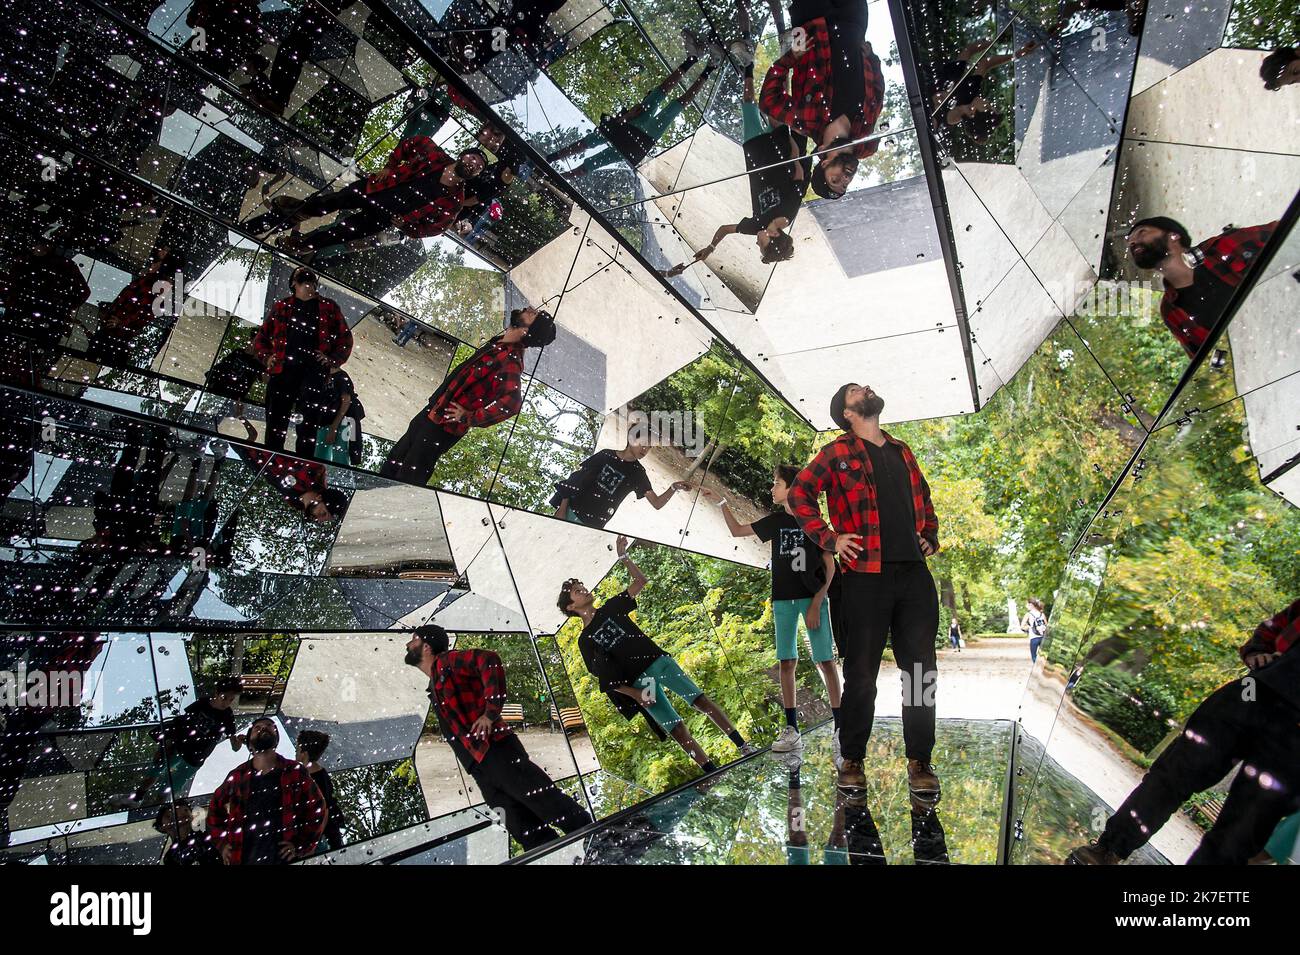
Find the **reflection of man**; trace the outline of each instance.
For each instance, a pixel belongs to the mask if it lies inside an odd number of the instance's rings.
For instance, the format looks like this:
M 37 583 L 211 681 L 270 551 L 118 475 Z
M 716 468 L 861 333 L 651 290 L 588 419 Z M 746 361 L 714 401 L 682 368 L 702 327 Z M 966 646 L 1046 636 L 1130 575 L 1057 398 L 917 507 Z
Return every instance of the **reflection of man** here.
M 1129 251 L 1137 268 L 1155 270 L 1161 274 L 1164 282 L 1164 293 L 1160 303 L 1160 313 L 1171 332 L 1192 358 L 1197 354 L 1226 307 L 1233 293 L 1277 226 L 1276 221 L 1263 225 L 1228 230 L 1193 247 L 1188 229 L 1173 219 L 1162 215 L 1139 220 L 1130 228 L 1127 241 Z
M 12 261 L 4 286 L 4 304 L 3 329 L 0 333 L 0 380 L 25 384 L 45 371 L 43 367 L 68 331 L 75 312 L 90 297 L 90 289 L 76 264 L 47 241 L 40 241 L 32 246 L 31 253 Z
M 459 761 L 478 786 L 486 804 L 503 812 L 506 831 L 527 850 L 556 839 L 556 830 L 568 834 L 592 822 L 586 810 L 556 786 L 545 771 L 532 762 L 518 737 L 500 718 L 507 695 L 505 673 L 499 655 L 483 649 L 451 650 L 448 634 L 441 626 L 430 624 L 416 629 L 407 645 L 405 661 L 429 677 L 428 692 L 442 734 Z
M 423 485 L 428 483 L 441 456 L 469 432 L 470 427 L 487 427 L 506 420 L 518 413 L 522 406 L 521 384 L 524 349 L 549 345 L 555 339 L 555 322 L 548 312 L 528 308 L 513 311 L 508 329 L 488 342 L 454 370 L 422 410 L 413 417 L 404 435 L 392 448 L 380 472 L 381 476 Z
M 1238 762 L 1242 765 L 1215 822 L 1187 863 L 1214 865 L 1244 864 L 1262 850 L 1282 817 L 1300 810 L 1300 649 L 1300 599 L 1260 625 L 1239 653 L 1251 673 L 1216 690 L 1194 710 L 1181 734 L 1159 755 L 1141 782 L 1109 820 L 1099 840 L 1072 851 L 1067 864 L 1118 864 L 1150 839 L 1188 798 L 1222 780 Z
M 934 639 L 939 623 L 937 591 L 925 559 L 938 551 L 938 522 L 931 503 L 929 488 L 909 447 L 881 429 L 879 419 L 885 402 L 869 387 L 850 383 L 840 388 L 831 401 L 830 416 L 845 433 L 822 449 L 796 477 L 789 493 L 790 508 L 801 527 L 822 549 L 835 552 L 840 559 L 840 596 L 833 606 L 836 617 L 834 630 L 843 664 L 840 789 L 851 799 L 863 799 L 866 783 L 863 762 L 873 722 L 877 675 L 886 642 L 890 643 L 903 678 L 902 716 L 909 786 L 914 799 L 934 801 L 940 796 L 940 782 L 930 762 L 935 739 L 934 685 L 937 675 Z M 831 525 L 822 519 L 818 501 L 825 493 Z
M 225 865 L 281 865 L 309 855 L 315 848 L 326 821 L 325 805 L 319 789 L 301 764 L 284 758 L 275 752 L 279 737 L 276 723 L 266 716 L 254 721 L 247 731 L 247 744 L 253 756 L 231 772 L 212 796 L 207 816 L 207 829 Z
M 411 239 L 438 236 L 454 222 L 466 198 L 466 182 L 480 175 L 487 161 L 480 149 L 467 149 L 454 160 L 427 136 L 414 136 L 401 141 L 390 156 L 384 168 L 347 187 L 333 192 L 320 192 L 296 206 L 277 202 L 280 211 L 290 211 L 297 221 L 346 210 L 349 214 L 309 233 L 290 236 L 279 244 L 286 251 L 300 256 L 346 243 L 355 248 L 392 227 Z
M 629 721 L 642 712 L 660 737 L 668 733 L 706 773 L 717 768 L 674 709 L 666 691 L 670 690 L 696 709 L 708 716 L 744 755 L 754 751 L 719 708 L 663 649 L 647 636 L 629 616 L 637 607 L 636 597 L 648 581 L 634 561 L 626 555 L 628 540 L 619 536 L 617 543 L 618 554 L 628 571 L 631 582 L 627 590 L 596 607 L 594 595 L 579 581 L 571 578 L 562 586 L 556 606 L 568 616 L 578 617 L 584 625 L 578 639 L 578 648 L 588 669 L 619 712 Z
M 665 506 L 677 491 L 689 489 L 690 483 L 682 481 L 675 482 L 663 493 L 655 493 L 642 462 L 650 447 L 641 436 L 630 435 L 626 447 L 619 451 L 608 449 L 599 451 L 585 460 L 568 478 L 556 484 L 556 491 L 550 502 L 556 509 L 556 516 L 571 522 L 602 528 L 612 519 L 618 508 L 628 495 L 634 493 L 638 499 L 646 499 L 657 510 Z
M 262 450 L 235 444 L 232 448 L 273 487 L 290 507 L 300 511 L 311 521 L 325 523 L 342 520 L 349 505 L 349 496 L 342 489 L 327 487 L 327 470 L 322 463 L 304 461 L 281 454 L 269 454 Z M 244 420 L 248 441 L 257 440 L 257 432 L 251 423 Z
M 880 61 L 864 38 L 867 22 L 867 8 L 864 0 L 796 0 L 791 7 L 791 22 L 798 25 L 796 40 L 788 51 L 769 68 L 762 85 L 759 108 L 775 122 L 809 138 L 818 150 L 837 148 L 822 157 L 813 173 L 812 186 L 819 196 L 836 199 L 845 192 L 856 168 L 856 161 L 873 155 L 878 147 L 875 140 L 850 147 L 846 143 L 872 134 L 884 103 L 884 85 Z
M 267 447 L 275 452 L 284 449 L 289 419 L 303 395 L 308 381 L 344 364 L 353 349 L 353 336 L 337 303 L 318 294 L 319 279 L 310 268 L 297 268 L 290 276 L 291 295 L 275 302 L 252 341 L 252 352 L 263 361 L 269 377 L 266 389 Z M 298 430 L 295 451 L 300 457 L 314 457 L 316 436 L 312 428 Z

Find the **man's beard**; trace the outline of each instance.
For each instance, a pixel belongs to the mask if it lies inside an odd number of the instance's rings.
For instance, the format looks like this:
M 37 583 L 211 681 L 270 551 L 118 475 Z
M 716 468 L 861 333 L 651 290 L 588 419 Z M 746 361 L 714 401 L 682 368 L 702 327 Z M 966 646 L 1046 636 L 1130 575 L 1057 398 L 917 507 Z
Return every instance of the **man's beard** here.
M 418 667 L 422 661 L 422 648 L 407 651 L 404 660 L 405 664 L 416 667 Z
M 1135 263 L 1139 268 L 1148 269 L 1156 268 L 1169 254 L 1167 237 L 1161 236 L 1159 238 L 1135 244 L 1131 250 L 1132 257 Z
M 475 178 L 476 174 L 470 171 L 467 165 L 462 161 L 458 160 L 453 167 L 455 174 L 462 179 L 468 179 Z
M 869 397 L 865 395 L 854 404 L 849 406 L 858 416 L 865 418 L 873 418 L 879 416 L 884 406 L 884 399 L 874 394 Z
M 252 737 L 249 741 L 250 748 L 255 752 L 261 753 L 274 750 L 277 744 L 277 738 L 275 734 L 267 733 L 259 733 Z

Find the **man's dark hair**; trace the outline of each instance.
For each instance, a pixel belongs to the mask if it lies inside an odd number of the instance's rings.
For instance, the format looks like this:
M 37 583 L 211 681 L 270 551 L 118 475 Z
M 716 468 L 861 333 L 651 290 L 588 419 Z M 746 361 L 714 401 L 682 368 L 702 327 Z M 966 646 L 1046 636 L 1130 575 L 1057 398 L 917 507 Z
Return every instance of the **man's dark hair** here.
M 554 319 L 550 313 L 544 310 L 539 310 L 537 316 L 529 327 L 527 334 L 523 341 L 524 347 L 544 347 L 551 344 L 556 339 L 556 328 Z
M 429 646 L 433 653 L 438 654 L 446 652 L 450 645 L 449 635 L 444 628 L 436 624 L 426 624 L 414 630 L 414 636 Z
M 239 693 L 242 689 L 242 682 L 238 676 L 228 676 L 230 675 L 217 678 L 211 681 L 207 689 L 207 696 L 211 697 L 227 693 Z
M 278 736 L 279 729 L 274 720 L 268 716 L 260 716 L 251 721 L 248 728 L 248 734 L 251 734 L 253 727 L 260 723 L 269 723 L 275 730 Z
M 570 589 L 574 581 L 570 580 L 562 584 L 557 601 L 557 606 L 566 616 L 571 617 L 578 615 L 570 609 L 571 600 Z
M 330 743 L 330 736 L 323 732 L 312 730 L 305 730 L 299 733 L 297 740 L 297 747 L 305 751 L 309 761 L 316 764 Z
M 289 288 L 292 293 L 296 287 L 296 278 L 301 274 L 306 273 L 312 275 L 316 280 L 317 285 L 319 289 L 319 275 L 312 269 L 306 266 L 298 266 L 290 270 L 289 279 Z
M 963 119 L 962 125 L 969 137 L 977 143 L 983 144 L 990 139 L 1002 123 L 1004 116 L 1003 112 L 993 111 L 980 111 Z
M 791 259 L 794 253 L 794 245 L 791 236 L 783 232 L 771 238 L 761 257 L 761 261 L 766 265 Z
M 1266 89 L 1270 91 L 1278 91 L 1282 85 L 1280 81 L 1283 73 L 1292 62 L 1300 58 L 1300 49 L 1293 47 L 1281 47 L 1268 54 L 1260 64 L 1259 75 Z
M 774 468 L 774 475 L 784 483 L 788 487 L 792 486 L 796 477 L 801 469 L 796 466 L 782 464 L 778 465 Z
M 329 511 L 334 520 L 341 522 L 348 511 L 350 499 L 347 493 L 338 488 L 328 487 L 322 493 L 322 500 Z
M 183 269 L 186 263 L 186 256 L 182 250 L 175 248 L 169 248 L 166 254 L 162 256 L 160 262 L 159 275 L 166 275 Z
M 1184 248 L 1190 249 L 1193 244 L 1188 230 L 1178 221 L 1166 216 L 1153 216 L 1138 220 L 1128 230 L 1126 237 L 1142 226 L 1151 226 L 1165 232 L 1177 233 Z
M 184 813 L 192 813 L 191 803 L 185 798 L 178 798 L 164 803 L 159 808 L 158 813 L 153 824 L 155 830 L 165 835 L 172 836 L 173 832 L 164 826 L 164 818 L 169 815 L 174 820 L 178 818 Z
M 839 193 L 832 191 L 826 179 L 826 167 L 851 162 L 856 165 L 858 159 L 850 153 L 839 153 L 828 158 L 824 156 L 819 159 L 812 173 L 811 180 L 811 186 L 814 193 L 824 199 L 840 199 L 844 193 Z M 852 141 L 845 137 L 838 137 L 830 143 L 829 149 L 837 149 L 848 145 Z

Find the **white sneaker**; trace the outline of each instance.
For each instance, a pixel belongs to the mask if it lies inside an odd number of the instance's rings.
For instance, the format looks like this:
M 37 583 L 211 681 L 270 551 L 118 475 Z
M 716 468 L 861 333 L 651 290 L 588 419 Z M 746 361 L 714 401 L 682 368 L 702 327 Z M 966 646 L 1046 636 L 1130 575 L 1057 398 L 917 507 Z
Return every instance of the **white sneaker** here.
M 840 738 L 840 732 L 837 728 L 834 733 L 833 738 L 833 759 L 834 765 L 837 771 L 841 768 L 844 761 L 842 756 Z
M 791 752 L 803 745 L 800 730 L 786 723 L 777 738 L 771 745 L 771 750 L 778 753 Z

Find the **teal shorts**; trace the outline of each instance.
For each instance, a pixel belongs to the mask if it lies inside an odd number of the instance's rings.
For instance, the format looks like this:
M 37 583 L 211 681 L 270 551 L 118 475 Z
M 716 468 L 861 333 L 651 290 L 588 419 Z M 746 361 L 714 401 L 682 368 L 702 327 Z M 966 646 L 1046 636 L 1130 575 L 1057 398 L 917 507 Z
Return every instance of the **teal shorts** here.
M 565 520 L 572 523 L 580 524 L 584 523 L 574 512 L 571 508 L 565 511 Z
M 807 626 L 807 612 L 812 598 L 773 601 L 776 651 L 778 660 L 794 660 L 798 658 L 797 634 L 798 619 L 802 615 Z M 808 626 L 808 631 L 812 660 L 817 663 L 830 661 L 833 657 L 833 646 L 831 632 L 829 599 L 824 598 L 820 610 L 819 626 L 815 630 Z
M 664 655 L 655 660 L 632 684 L 642 690 L 642 704 L 658 725 L 666 731 L 671 731 L 681 720 L 668 698 L 666 690 L 670 690 L 689 704 L 693 704 L 704 693 L 670 656 Z
M 742 106 L 742 121 L 743 139 L 747 141 L 770 132 L 771 127 L 755 103 L 745 102 Z
M 1284 818 L 1275 829 L 1264 850 L 1279 864 L 1298 864 L 1300 849 L 1300 811 Z

